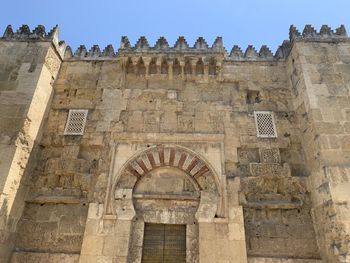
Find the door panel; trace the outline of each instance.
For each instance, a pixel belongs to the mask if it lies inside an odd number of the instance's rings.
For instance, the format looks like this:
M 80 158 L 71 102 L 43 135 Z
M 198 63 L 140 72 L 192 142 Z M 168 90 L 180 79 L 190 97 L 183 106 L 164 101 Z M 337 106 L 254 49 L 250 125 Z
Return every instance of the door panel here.
M 145 223 L 144 239 L 142 259 L 142 263 L 186 263 L 186 225 L 157 224 Z
M 145 224 L 144 237 L 143 246 L 142 263 L 163 263 L 164 255 L 163 256 L 164 244 L 164 225 L 160 224 Z

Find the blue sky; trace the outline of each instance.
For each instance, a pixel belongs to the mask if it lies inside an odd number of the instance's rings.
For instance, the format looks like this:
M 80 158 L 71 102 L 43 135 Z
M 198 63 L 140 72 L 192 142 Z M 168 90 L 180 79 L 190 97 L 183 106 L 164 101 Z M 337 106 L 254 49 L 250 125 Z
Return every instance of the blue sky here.
M 14 28 L 18 28 L 21 24 L 27 24 L 32 28 L 39 24 L 43 24 L 47 30 L 57 24 L 60 26 L 60 39 L 66 41 L 74 50 L 82 43 L 88 48 L 97 43 L 102 48 L 109 44 L 113 44 L 114 48 L 118 48 L 121 35 L 127 35 L 133 45 L 142 34 L 146 36 L 150 45 L 154 45 L 159 36 L 165 36 L 172 47 L 178 36 L 183 35 L 191 47 L 198 36 L 203 36 L 211 46 L 216 36 L 222 36 L 226 48 L 229 52 L 233 45 L 237 44 L 244 50 L 248 44 L 253 44 L 258 50 L 262 44 L 267 44 L 274 53 L 284 39 L 288 39 L 288 30 L 290 25 L 295 24 L 301 32 L 305 24 L 312 24 L 318 31 L 322 24 L 327 24 L 333 28 L 337 27 L 341 24 L 345 24 L 350 35 L 350 0 L 344 0 L 279 0 L 176 0 L 170 1 L 162 0 L 131 0 L 127 1 L 111 0 L 90 1 L 68 0 L 53 1 L 47 0 L 12 0 L 1 3 L 0 29 L 2 33 L 7 24 L 12 24 Z

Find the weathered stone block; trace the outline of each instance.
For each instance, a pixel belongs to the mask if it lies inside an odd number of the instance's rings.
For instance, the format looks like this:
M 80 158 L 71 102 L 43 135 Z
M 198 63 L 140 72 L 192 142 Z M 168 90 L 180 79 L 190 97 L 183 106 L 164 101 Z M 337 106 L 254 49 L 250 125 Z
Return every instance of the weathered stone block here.
M 250 163 L 250 171 L 253 176 L 276 176 L 283 175 L 283 168 L 280 164 L 262 163 Z
M 261 148 L 259 149 L 260 153 L 260 158 L 262 163 L 280 163 L 280 153 L 278 148 L 271 148 L 273 149 L 265 148 Z
M 87 255 L 96 256 L 103 255 L 103 244 L 104 238 L 101 236 L 86 235 L 85 237 L 84 235 L 84 239 L 81 250 L 82 250 L 82 254 Z
M 259 149 L 255 148 L 256 149 L 245 149 L 239 148 L 237 149 L 238 153 L 238 161 L 242 164 L 256 163 L 260 162 Z

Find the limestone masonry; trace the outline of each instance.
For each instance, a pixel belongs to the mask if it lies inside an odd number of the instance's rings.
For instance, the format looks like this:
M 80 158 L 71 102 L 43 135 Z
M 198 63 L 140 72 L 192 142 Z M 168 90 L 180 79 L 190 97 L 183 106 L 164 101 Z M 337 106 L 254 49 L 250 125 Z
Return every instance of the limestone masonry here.
M 201 36 L 192 47 L 181 36 L 172 47 L 163 36 L 151 47 L 144 36 L 134 46 L 123 36 L 118 50 L 109 45 L 102 50 L 96 45 L 89 49 L 82 45 L 74 52 L 63 41 L 59 41 L 57 26 L 47 33 L 42 25 L 31 31 L 26 24 L 15 31 L 8 25 L 0 42 L 0 262 L 23 263 L 180 263 L 350 263 L 350 40 L 343 25 L 334 30 L 324 25 L 319 32 L 307 24 L 302 33 L 291 25 L 289 35 L 274 55 L 265 45 L 257 50 L 251 45 L 244 52 L 236 45 L 228 54 L 219 36 L 210 47 Z

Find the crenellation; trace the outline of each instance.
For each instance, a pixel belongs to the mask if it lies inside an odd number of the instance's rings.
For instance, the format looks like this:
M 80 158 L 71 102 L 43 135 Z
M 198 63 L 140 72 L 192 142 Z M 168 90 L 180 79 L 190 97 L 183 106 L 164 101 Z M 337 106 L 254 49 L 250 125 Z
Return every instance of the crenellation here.
M 28 25 L 23 25 L 15 32 L 14 37 L 21 38 L 29 38 L 31 33 L 30 29 Z
M 226 52 L 225 48 L 224 47 L 222 37 L 217 37 L 214 42 L 211 48 L 213 50 L 219 52 Z
M 339 27 L 335 29 L 335 33 L 328 25 L 322 25 L 319 32 L 317 32 L 315 28 L 310 25 L 305 25 L 302 34 L 298 31 L 296 27 L 292 25 L 290 28 L 289 33 L 289 38 L 291 42 L 295 40 L 312 41 L 343 41 L 348 40 L 348 38 L 346 30 L 344 25 L 340 25 Z
M 169 49 L 169 45 L 168 42 L 165 37 L 161 36 L 163 37 L 160 37 L 157 41 L 155 45 L 155 49 L 160 50 L 167 50 Z
M 131 53 L 160 53 L 173 54 L 182 53 L 197 54 L 204 53 L 225 54 L 226 52 L 223 46 L 222 38 L 217 36 L 211 48 L 207 43 L 203 37 L 199 37 L 196 41 L 193 47 L 190 47 L 186 40 L 183 36 L 180 36 L 175 43 L 173 47 L 170 47 L 167 40 L 163 37 L 159 38 L 154 46 L 150 47 L 145 37 L 140 37 L 135 46 L 131 48 L 131 45 L 127 37 L 122 37 L 121 43 L 119 51 L 120 54 Z
M 138 52 L 140 52 L 147 51 L 150 47 L 147 40 L 145 36 L 141 36 L 138 40 L 135 46 L 135 50 Z
M 289 29 L 289 38 L 291 42 L 292 40 L 297 38 L 301 36 L 301 34 L 298 30 L 294 25 L 291 25 Z
M 68 59 L 73 57 L 74 55 L 72 50 L 70 46 L 67 46 L 64 53 L 64 59 Z
M 56 26 L 55 26 L 47 33 L 47 37 L 52 38 L 54 39 L 55 37 L 55 35 L 57 35 L 59 31 L 59 28 L 57 24 Z
M 101 51 L 99 45 L 93 45 L 89 50 L 89 52 L 86 48 L 85 45 L 80 45 L 77 49 L 73 55 L 71 48 L 69 47 L 68 46 L 65 52 L 64 58 L 70 60 L 74 59 L 77 60 L 82 59 L 87 60 L 102 59 L 100 60 L 107 59 L 111 59 L 115 57 L 117 55 L 114 50 L 113 45 L 109 44 Z
M 115 52 L 113 46 L 110 44 L 106 46 L 103 51 L 101 55 L 105 57 L 113 57 L 115 56 Z
M 271 51 L 266 45 L 262 45 L 259 51 L 259 58 L 266 59 L 273 59 L 273 57 L 274 57 L 272 52 Z
M 58 26 L 53 27 L 49 32 L 46 32 L 45 27 L 42 25 L 38 25 L 35 29 L 31 31 L 28 25 L 23 25 L 21 26 L 14 32 L 11 25 L 8 25 L 5 30 L 2 38 L 0 39 L 7 40 L 17 40 L 15 41 L 24 40 L 34 40 L 36 41 L 41 40 L 45 40 L 52 41 L 54 38 L 58 30 Z
M 183 36 L 180 36 L 177 40 L 174 46 L 174 49 L 178 51 L 188 50 L 189 48 L 189 46 L 186 40 Z
M 234 45 L 230 53 L 230 58 L 237 60 L 239 60 L 243 59 L 244 55 L 240 47 L 236 45 Z
M 122 36 L 121 39 L 120 48 L 121 50 L 126 49 L 130 49 L 131 47 L 130 41 L 128 40 L 127 36 Z
M 342 25 L 341 26 L 337 28 L 335 34 L 339 36 L 345 36 L 345 37 L 347 36 L 347 32 L 345 27 L 346 26 Z
M 287 58 L 286 57 L 285 53 L 282 52 L 282 47 L 281 47 L 277 50 L 275 55 L 274 56 L 272 52 L 266 45 L 262 45 L 259 51 L 259 52 L 251 45 L 249 45 L 246 49 L 244 53 L 243 52 L 239 46 L 235 45 L 234 45 L 229 55 L 226 59 L 227 60 L 240 61 L 244 60 L 253 61 L 266 61 L 279 59 L 283 58 Z
M 197 53 L 199 52 L 224 54 L 225 57 L 230 60 L 262 60 L 271 59 L 269 52 L 265 53 L 262 55 L 256 55 L 251 46 L 248 46 L 243 57 L 240 53 L 236 46 L 234 46 L 229 54 L 226 53 L 221 37 L 217 37 L 210 49 L 203 37 L 199 37 L 191 49 L 184 37 L 179 37 L 173 47 L 171 49 L 165 37 L 160 37 L 157 41 L 154 47 L 150 47 L 146 38 L 143 36 L 139 38 L 134 47 L 131 46 L 130 42 L 126 36 L 123 36 L 120 44 L 120 53 L 141 52 L 148 52 L 152 53 L 161 52 L 170 53 L 179 52 Z M 296 27 L 292 25 L 289 31 L 289 37 L 290 41 L 297 40 L 319 41 L 334 40 L 344 40 L 348 39 L 345 27 L 342 25 L 333 31 L 329 26 L 325 25 L 322 26 L 318 33 L 311 25 L 306 25 L 302 33 L 299 32 Z M 44 26 L 40 25 L 36 27 L 32 32 L 27 25 L 23 25 L 14 33 L 11 25 L 8 24 L 1 39 L 6 40 L 50 40 L 57 39 L 58 35 L 58 26 L 56 26 L 46 34 Z M 288 53 L 285 47 L 285 40 L 281 46 L 284 50 L 282 53 L 279 47 L 273 57 L 277 59 L 287 58 Z M 89 52 L 86 55 L 72 56 L 76 58 L 80 58 L 89 57 L 90 59 L 95 58 L 111 58 L 116 56 L 111 54 L 105 55 L 102 51 L 100 55 L 88 56 Z
M 274 56 L 277 59 L 283 59 L 287 58 L 290 52 L 291 46 L 291 45 L 290 41 L 286 40 L 284 41 L 283 41 L 282 45 L 279 46 Z
M 86 56 L 89 57 L 93 58 L 100 57 L 101 55 L 101 51 L 98 45 L 93 45 L 89 51 Z
M 197 49 L 198 50 L 207 50 L 209 48 L 208 45 L 203 37 L 199 37 L 196 41 L 193 48 Z
M 134 47 L 131 46 L 130 42 L 126 36 L 122 37 L 118 53 L 112 56 L 110 52 L 108 56 L 102 52 L 98 55 L 91 56 L 87 54 L 79 56 L 74 56 L 74 58 L 102 59 L 119 58 L 120 56 L 136 54 L 140 53 L 145 54 L 165 54 L 174 55 L 178 53 L 199 54 L 213 54 L 223 56 L 225 60 L 240 61 L 244 60 L 253 61 L 265 61 L 286 59 L 289 54 L 291 46 L 290 42 L 297 40 L 317 41 L 340 40 L 344 40 L 348 39 L 345 28 L 342 24 L 335 32 L 326 25 L 322 26 L 319 33 L 310 25 L 306 25 L 301 35 L 295 26 L 291 26 L 289 32 L 290 41 L 285 40 L 275 53 L 275 54 L 265 45 L 262 46 L 258 52 L 253 46 L 249 45 L 243 53 L 239 46 L 234 45 L 229 55 L 225 50 L 221 37 L 217 37 L 210 48 L 203 37 L 199 37 L 196 41 L 193 47 L 190 47 L 185 38 L 181 36 L 178 38 L 173 47 L 170 47 L 167 40 L 163 37 L 159 38 L 153 47 L 150 46 L 146 38 L 143 36 L 139 38 Z M 5 35 L 11 35 L 9 28 L 9 32 Z
M 43 25 L 39 25 L 33 30 L 33 34 L 29 37 L 34 38 L 32 37 L 37 38 L 45 38 L 46 34 L 45 27 Z
M 315 29 L 310 25 L 305 25 L 304 29 L 302 33 L 302 36 L 306 38 L 310 38 L 318 36 L 317 35 L 317 33 Z
M 82 58 L 86 57 L 87 53 L 88 53 L 86 48 L 85 45 L 80 45 L 74 53 L 74 57 Z
M 258 58 L 259 56 L 259 55 L 256 49 L 252 45 L 248 45 L 248 46 L 245 51 L 244 55 L 244 59 L 245 58 L 249 60 L 254 60 Z
M 334 33 L 332 29 L 327 25 L 322 25 L 321 29 L 320 30 L 320 36 L 325 37 L 329 36 L 333 36 Z
M 11 25 L 8 25 L 5 30 L 3 36 L 4 39 L 11 38 L 13 37 L 14 33 Z

